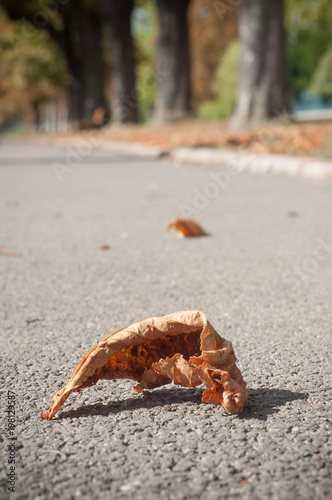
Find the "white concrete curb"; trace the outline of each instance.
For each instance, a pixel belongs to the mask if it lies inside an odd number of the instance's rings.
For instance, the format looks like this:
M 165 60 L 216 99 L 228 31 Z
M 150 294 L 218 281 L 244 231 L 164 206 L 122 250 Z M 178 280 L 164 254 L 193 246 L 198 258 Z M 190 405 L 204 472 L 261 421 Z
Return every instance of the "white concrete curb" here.
M 170 153 L 170 159 L 174 161 L 183 163 L 187 162 L 191 163 L 215 166 L 216 165 L 240 165 L 240 170 L 258 173 L 263 173 L 270 172 L 276 174 L 283 174 L 293 176 L 299 175 L 319 179 L 328 178 L 332 178 L 332 161 L 301 156 L 301 157 L 287 155 L 269 154 L 256 154 L 252 153 L 214 150 L 209 148 L 174 148 Z
M 200 164 L 208 166 L 232 166 L 238 170 L 256 173 L 267 173 L 280 174 L 292 176 L 301 176 L 319 179 L 332 178 L 332 160 L 326 160 L 317 158 L 302 156 L 296 156 L 277 154 L 258 154 L 242 151 L 238 152 L 208 148 L 192 148 L 182 147 L 174 148 L 168 151 L 156 146 L 150 146 L 140 143 L 121 141 L 112 141 L 101 135 L 101 139 L 96 145 L 96 149 L 115 152 L 121 154 L 148 157 L 159 157 L 165 154 L 172 161 L 179 163 L 187 163 Z M 73 146 L 81 144 L 84 137 L 76 138 L 60 138 L 55 141 L 54 145 L 59 146 L 65 146 L 69 144 Z
M 109 150 L 125 154 L 142 156 L 149 157 L 159 157 L 162 153 L 162 149 L 158 147 L 154 146 L 150 146 L 140 143 L 134 143 L 122 141 L 109 141 L 105 140 L 100 146 L 100 149 L 105 150 Z

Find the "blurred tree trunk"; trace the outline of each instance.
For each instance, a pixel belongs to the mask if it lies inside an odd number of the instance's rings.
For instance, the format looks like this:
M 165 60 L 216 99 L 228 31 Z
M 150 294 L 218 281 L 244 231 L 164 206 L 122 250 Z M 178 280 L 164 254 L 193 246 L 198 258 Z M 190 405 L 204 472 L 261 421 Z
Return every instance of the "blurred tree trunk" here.
M 69 121 L 78 120 L 80 128 L 87 128 L 94 125 L 94 114 L 96 110 L 101 108 L 105 109 L 106 105 L 106 101 L 104 91 L 104 71 L 102 58 L 101 41 L 102 34 L 100 17 L 98 13 L 79 8 L 74 4 L 69 4 L 61 9 L 64 22 L 63 41 L 62 46 L 64 50 L 72 80 L 69 91 L 70 93 L 70 100 Z
M 156 0 L 158 11 L 160 29 L 158 53 L 158 81 L 159 87 L 154 116 L 154 120 L 158 122 L 163 122 L 175 120 L 183 118 L 191 112 L 190 58 L 188 20 L 188 8 L 191 0 Z
M 32 104 L 33 112 L 34 110 L 35 120 L 35 126 L 37 131 L 39 131 L 41 123 L 40 103 L 41 102 L 36 101 L 35 100 Z
M 103 15 L 106 31 L 111 39 L 112 67 L 112 89 L 113 93 L 112 106 L 112 118 L 115 122 L 128 123 L 138 123 L 138 107 L 136 85 L 135 62 L 134 45 L 131 30 L 131 16 L 134 5 L 134 0 L 103 0 Z
M 285 49 L 283 19 L 283 0 L 241 0 L 240 7 L 239 32 L 241 43 L 240 83 L 237 104 L 230 123 L 230 128 L 240 128 L 260 123 L 277 116 L 287 113 L 287 101 L 285 67 Z

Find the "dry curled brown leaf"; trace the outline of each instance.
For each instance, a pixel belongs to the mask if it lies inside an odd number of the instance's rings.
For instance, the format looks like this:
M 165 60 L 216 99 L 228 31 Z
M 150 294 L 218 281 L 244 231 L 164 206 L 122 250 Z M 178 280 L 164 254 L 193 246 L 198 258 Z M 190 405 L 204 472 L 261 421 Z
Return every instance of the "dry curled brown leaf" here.
M 53 395 L 51 408 L 41 418 L 50 420 L 66 400 L 71 392 L 77 392 L 86 387 L 92 386 L 100 379 L 113 379 L 117 378 L 132 379 L 139 383 L 135 388 L 138 393 L 146 389 L 152 389 L 172 382 L 185 387 L 195 387 L 203 383 L 208 387 L 203 394 L 203 401 L 207 403 L 220 404 L 231 413 L 239 413 L 243 408 L 248 396 L 246 385 L 236 364 L 236 359 L 231 342 L 222 338 L 214 329 L 204 314 L 199 311 L 182 311 L 162 317 L 154 317 L 114 332 L 96 345 L 80 362 L 67 385 Z
M 198 223 L 193 220 L 189 218 L 183 217 L 179 217 L 173 219 L 167 227 L 167 231 L 174 229 L 176 230 L 178 237 L 182 238 L 187 237 L 194 237 L 201 236 L 206 234 L 202 227 Z

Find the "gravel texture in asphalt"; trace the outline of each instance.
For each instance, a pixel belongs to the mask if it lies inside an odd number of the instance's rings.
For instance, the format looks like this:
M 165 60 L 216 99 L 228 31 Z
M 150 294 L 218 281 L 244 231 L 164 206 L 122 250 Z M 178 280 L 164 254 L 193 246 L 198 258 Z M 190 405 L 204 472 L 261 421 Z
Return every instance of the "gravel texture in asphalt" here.
M 98 498 L 147 500 L 224 499 L 331 499 L 331 454 L 332 182 L 302 178 L 227 172 L 222 167 L 176 166 L 165 160 L 132 157 L 110 151 L 35 146 L 24 142 L 10 141 L 0 143 L 0 246 L 21 253 L 20 257 L 0 255 L 1 304 L 1 499 L 53 499 Z M 83 355 L 109 333 L 137 321 L 186 309 L 201 309 L 219 333 L 233 343 L 240 368 L 249 388 L 249 399 L 242 414 L 229 416 L 221 407 L 201 403 L 202 386 L 192 390 L 171 386 L 136 394 L 131 381 L 100 381 L 96 386 L 71 394 L 54 421 L 41 421 L 41 413 L 48 410 L 53 393 L 65 385 Z M 181 240 L 164 230 L 169 221 L 182 212 L 191 213 L 210 236 Z M 15 397 L 15 428 L 6 410 Z M 15 497 L 8 491 L 10 471 L 15 485 Z M 7 463 L 14 455 L 15 465 Z

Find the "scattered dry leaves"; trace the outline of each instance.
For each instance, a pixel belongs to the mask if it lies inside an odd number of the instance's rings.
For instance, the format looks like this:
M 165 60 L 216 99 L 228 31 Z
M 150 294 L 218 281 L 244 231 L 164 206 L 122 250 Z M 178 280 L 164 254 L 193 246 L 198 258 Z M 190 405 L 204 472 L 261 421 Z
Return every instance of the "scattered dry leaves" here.
M 67 385 L 53 395 L 51 408 L 41 418 L 51 420 L 71 393 L 96 384 L 99 379 L 113 379 L 117 378 L 132 379 L 139 383 L 135 388 L 138 393 L 146 389 L 152 389 L 172 382 L 185 387 L 195 387 L 203 383 L 207 387 L 202 396 L 203 402 L 221 405 L 231 413 L 240 413 L 248 397 L 248 391 L 240 371 L 236 365 L 236 359 L 231 342 L 222 338 L 214 329 L 204 314 L 199 311 L 182 311 L 162 317 L 154 317 L 114 332 L 96 345 L 80 362 Z
M 157 146 L 166 151 L 175 147 L 220 147 L 224 149 L 248 152 L 299 155 L 308 155 L 328 158 L 332 158 L 332 122 L 290 123 L 276 122 L 237 132 L 229 132 L 227 120 L 202 121 L 204 120 L 188 120 L 157 127 L 148 124 L 123 126 L 113 125 L 103 130 L 103 140 L 118 141 L 132 143 L 140 143 L 150 146 Z M 65 138 L 79 137 L 83 136 L 89 138 L 90 132 L 80 133 L 74 132 L 64 135 Z M 59 134 L 54 138 L 59 139 Z
M 245 130 L 229 134 L 227 120 L 207 121 L 196 120 L 183 122 L 176 124 L 170 124 L 157 128 L 147 125 L 127 127 L 110 127 L 106 136 L 111 140 L 120 141 L 137 142 L 169 149 L 176 147 L 221 147 L 236 150 L 240 149 L 248 152 L 319 156 L 332 157 L 332 122 L 300 123 L 275 123 L 263 125 L 249 130 Z
M 172 229 L 176 230 L 177 235 L 179 238 L 192 237 L 202 236 L 206 234 L 202 227 L 198 223 L 193 220 L 189 218 L 183 217 L 179 217 L 173 219 L 167 227 L 167 231 L 172 230 Z

